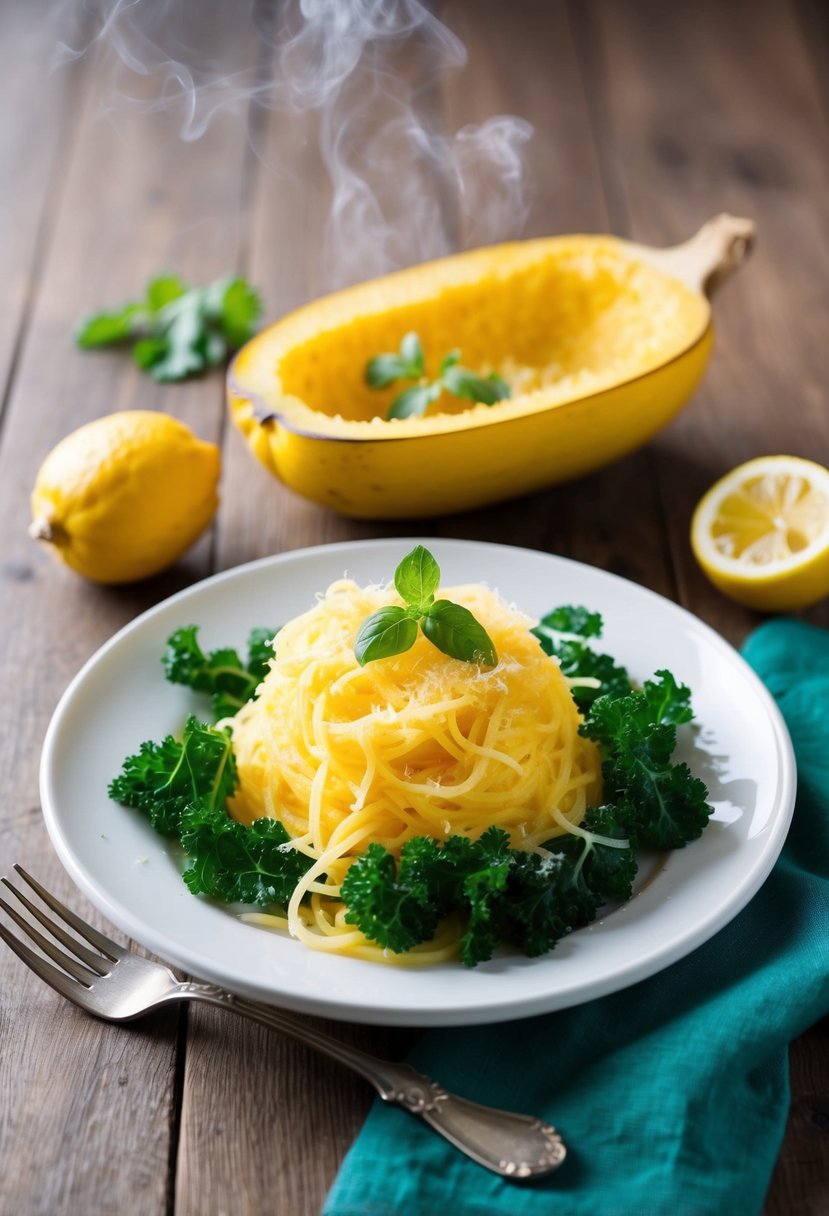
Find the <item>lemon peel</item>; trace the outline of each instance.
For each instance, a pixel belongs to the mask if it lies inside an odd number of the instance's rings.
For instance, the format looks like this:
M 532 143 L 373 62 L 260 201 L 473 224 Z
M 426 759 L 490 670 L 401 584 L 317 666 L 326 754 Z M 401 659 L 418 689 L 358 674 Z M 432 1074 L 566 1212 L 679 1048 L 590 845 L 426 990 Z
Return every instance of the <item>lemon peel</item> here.
M 767 612 L 791 611 L 810 606 L 829 594 L 829 469 L 804 458 L 782 455 L 757 457 L 733 469 L 708 490 L 695 509 L 691 526 L 691 544 L 696 560 L 711 582 L 732 599 L 748 607 Z
M 31 499 L 33 519 L 29 535 L 47 545 L 54 556 L 85 577 L 103 584 L 132 582 L 154 575 L 174 563 L 208 526 L 218 506 L 217 485 L 220 472 L 220 453 L 216 445 L 198 439 L 181 421 L 165 413 L 150 411 L 125 411 L 98 418 L 66 436 L 50 451 L 38 471 Z

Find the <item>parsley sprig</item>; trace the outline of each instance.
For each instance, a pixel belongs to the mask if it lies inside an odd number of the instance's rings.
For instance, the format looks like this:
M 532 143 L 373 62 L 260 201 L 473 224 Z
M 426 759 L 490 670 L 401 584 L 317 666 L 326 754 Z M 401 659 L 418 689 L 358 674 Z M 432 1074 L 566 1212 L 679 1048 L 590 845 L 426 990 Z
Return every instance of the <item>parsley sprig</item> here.
M 440 585 L 440 568 L 434 557 L 424 546 L 418 545 L 399 563 L 394 576 L 394 585 L 403 600 L 404 605 L 389 605 L 372 614 L 360 627 L 355 642 L 355 654 L 361 667 L 369 662 L 403 653 L 414 645 L 420 628 L 436 648 L 450 657 L 467 662 L 495 666 L 498 660 L 494 644 L 484 628 L 467 608 L 446 599 L 436 600 L 435 595 Z
M 365 371 L 366 384 L 375 389 L 383 389 L 399 380 L 411 380 L 415 383 L 398 394 L 389 407 L 386 417 L 390 420 L 422 416 L 444 391 L 472 402 L 492 405 L 511 396 L 509 385 L 494 373 L 483 378 L 460 365 L 461 351 L 455 348 L 442 357 L 437 378 L 430 380 L 426 375 L 426 361 L 421 341 L 417 333 L 410 331 L 402 339 L 398 352 L 384 353 L 369 359 Z
M 75 337 L 79 348 L 86 349 L 131 342 L 134 361 L 158 381 L 182 380 L 223 362 L 229 353 L 239 348 L 253 335 L 261 310 L 261 301 L 256 291 L 242 277 L 225 276 L 202 288 L 190 287 L 174 275 L 161 275 L 150 281 L 143 300 L 129 303 L 113 311 L 102 311 L 85 318 L 78 327 Z

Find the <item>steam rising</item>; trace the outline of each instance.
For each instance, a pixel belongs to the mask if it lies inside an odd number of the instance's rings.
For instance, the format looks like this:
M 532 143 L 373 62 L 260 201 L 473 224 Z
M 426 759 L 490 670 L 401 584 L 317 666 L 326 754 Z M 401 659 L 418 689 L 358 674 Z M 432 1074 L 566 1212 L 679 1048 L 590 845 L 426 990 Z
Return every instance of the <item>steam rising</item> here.
M 253 117 L 264 110 L 277 116 L 271 120 L 312 124 L 330 181 L 331 204 L 324 232 L 318 234 L 324 257 L 326 287 L 333 288 L 470 246 L 521 236 L 528 213 L 523 155 L 533 127 L 521 118 L 496 114 L 450 134 L 441 126 L 439 82 L 466 65 L 466 50 L 456 35 L 418 0 L 289 0 L 276 6 L 268 0 L 88 0 L 82 6 L 95 27 L 91 37 L 75 46 L 59 43 L 56 63 L 95 52 L 106 59 L 112 71 L 112 110 L 128 105 L 149 113 L 163 110 L 174 115 L 183 141 L 198 140 L 218 115 L 236 115 L 255 145 Z M 262 158 L 265 169 L 277 176 L 288 170 Z

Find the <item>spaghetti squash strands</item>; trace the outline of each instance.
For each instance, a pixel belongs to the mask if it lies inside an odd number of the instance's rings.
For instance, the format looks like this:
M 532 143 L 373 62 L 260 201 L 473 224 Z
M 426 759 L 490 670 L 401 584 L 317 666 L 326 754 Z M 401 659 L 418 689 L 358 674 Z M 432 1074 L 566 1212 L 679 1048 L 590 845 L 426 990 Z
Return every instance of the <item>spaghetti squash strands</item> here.
M 450 588 L 444 594 L 469 609 L 488 631 L 500 659 L 494 668 L 481 667 L 447 657 L 420 634 L 409 651 L 359 666 L 354 653 L 355 636 L 368 615 L 398 600 L 393 589 L 365 588 L 345 579 L 333 584 L 313 609 L 287 624 L 278 635 L 275 660 L 256 697 L 231 721 L 240 785 L 229 809 L 245 824 L 262 816 L 279 817 L 293 839 L 291 844 L 315 860 L 292 896 L 287 918 L 291 932 L 310 947 L 375 957 L 385 955 L 345 920 L 338 889 L 354 856 L 376 841 L 394 852 L 414 836 L 479 838 L 493 824 L 508 832 L 513 848 L 532 849 L 579 822 L 600 791 L 600 763 L 595 745 L 578 734 L 580 715 L 556 661 L 545 654 L 530 630 L 533 622 L 481 585 Z M 458 934 L 444 928 L 438 940 L 393 961 L 430 963 L 455 952 Z M 300 902 L 310 892 L 310 908 Z

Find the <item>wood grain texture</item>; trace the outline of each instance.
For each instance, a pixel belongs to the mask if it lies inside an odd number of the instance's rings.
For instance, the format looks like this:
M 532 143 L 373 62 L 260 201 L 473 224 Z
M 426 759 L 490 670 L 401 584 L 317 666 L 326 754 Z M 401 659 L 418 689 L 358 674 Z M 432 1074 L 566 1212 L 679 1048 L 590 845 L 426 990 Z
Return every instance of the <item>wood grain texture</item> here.
M 64 71 L 50 72 L 49 66 L 56 49 L 56 32 L 60 13 L 66 18 L 66 34 L 82 36 L 84 24 L 82 14 L 70 14 L 54 0 L 43 0 L 40 21 L 34 21 L 24 0 L 10 0 L 0 8 L 0 46 L 16 48 L 0 78 L 0 108 L 5 118 L 0 127 L 0 231 L 5 235 L 0 245 L 0 280 L 3 306 L 0 312 L 0 396 L 5 404 L 18 348 L 27 323 L 41 255 L 48 241 L 49 228 L 59 209 L 63 172 L 75 135 L 75 119 L 84 78 L 83 64 L 67 65 Z
M 38 808 L 37 764 L 45 729 L 58 697 L 87 657 L 120 626 L 161 597 L 209 572 L 209 537 L 170 573 L 151 582 L 109 591 L 87 583 L 51 561 L 26 535 L 29 493 L 39 464 L 53 443 L 81 423 L 119 408 L 167 408 L 205 437 L 218 436 L 224 412 L 221 375 L 177 389 L 161 388 L 137 373 L 124 353 L 83 354 L 72 349 L 71 332 L 80 314 L 139 294 L 147 278 L 165 265 L 197 279 L 226 272 L 236 262 L 239 240 L 239 184 L 245 147 L 227 131 L 210 132 L 201 142 L 182 147 L 176 127 L 160 115 L 151 120 L 134 111 L 119 113 L 117 126 L 102 116 L 110 99 L 108 74 L 99 62 L 84 62 L 83 103 L 59 192 L 60 200 L 31 297 L 31 314 L 12 383 L 0 450 L 0 514 L 4 529 L 0 589 L 4 642 L 0 665 L 4 687 L 18 691 L 0 707 L 0 750 L 5 776 L 0 848 L 4 868 L 17 859 L 85 916 L 90 911 L 61 868 L 47 840 Z M 5 949 L 0 958 L 0 1211 L 15 1216 L 76 1212 L 87 1214 L 160 1213 L 166 1209 L 172 1139 L 178 1120 L 175 1084 L 177 1014 L 173 1011 L 128 1031 L 92 1022 L 55 997 Z M 29 61 L 33 80 L 46 76 L 47 64 Z M 33 189 L 32 211 L 44 201 Z

